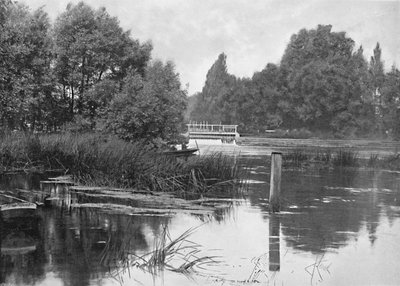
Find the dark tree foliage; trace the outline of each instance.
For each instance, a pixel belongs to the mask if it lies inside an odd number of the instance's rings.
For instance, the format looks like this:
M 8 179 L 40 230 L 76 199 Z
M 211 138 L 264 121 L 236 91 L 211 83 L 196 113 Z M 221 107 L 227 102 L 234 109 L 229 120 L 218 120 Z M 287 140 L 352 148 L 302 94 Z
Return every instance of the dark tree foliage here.
M 0 128 L 13 130 L 56 131 L 65 128 L 71 131 L 96 130 L 108 131 L 128 140 L 174 141 L 182 131 L 183 117 L 186 106 L 186 91 L 181 89 L 179 78 L 171 61 L 164 65 L 161 61 L 150 62 L 152 45 L 148 43 L 141 44 L 120 27 L 118 19 L 109 15 L 104 7 L 96 10 L 82 2 L 68 5 L 63 13 L 59 15 L 52 27 L 46 13 L 40 9 L 31 13 L 28 7 L 8 0 L 0 0 Z
M 268 129 L 282 128 L 286 129 L 305 128 L 317 134 L 323 134 L 341 137 L 372 136 L 395 136 L 398 125 L 396 119 L 398 113 L 398 74 L 395 69 L 385 75 L 381 54 L 381 49 L 378 42 L 369 63 L 365 59 L 362 46 L 355 50 L 355 42 L 343 32 L 333 32 L 331 25 L 320 25 L 315 29 L 303 29 L 292 36 L 279 65 L 269 64 L 261 71 L 255 73 L 251 79 L 240 79 L 228 74 L 226 64 L 226 55 L 222 54 L 209 70 L 203 90 L 191 99 L 191 112 L 188 120 L 206 121 L 213 123 L 238 124 L 241 131 L 259 132 Z
M 400 71 L 393 66 L 390 72 L 385 76 L 385 80 L 381 87 L 381 102 L 380 106 L 382 114 L 382 121 L 384 130 L 389 134 L 393 136 L 396 140 L 400 140 Z
M 363 87 L 363 61 L 362 51 L 353 52 L 354 42 L 342 32 L 331 32 L 331 26 L 324 26 L 320 25 L 314 30 L 302 30 L 297 34 L 293 36 L 282 58 L 281 67 L 284 71 L 287 83 L 287 100 L 291 106 L 288 111 L 294 114 L 303 126 L 315 131 L 328 132 L 345 135 L 356 133 L 360 126 L 358 120 L 357 115 L 360 111 L 362 97 L 365 91 Z
M 225 119 L 221 110 L 229 110 L 231 104 L 230 100 L 230 96 L 233 90 L 235 78 L 227 72 L 226 59 L 226 55 L 222 52 L 219 56 L 208 72 L 206 77 L 206 81 L 201 93 L 197 97 L 193 111 L 190 117 L 195 121 L 221 122 Z
M 149 43 L 142 45 L 136 40 L 131 39 L 129 32 L 122 31 L 117 18 L 110 16 L 104 8 L 95 10 L 81 1 L 77 5 L 69 4 L 66 11 L 57 18 L 54 29 L 55 56 L 56 54 L 55 70 L 58 82 L 62 86 L 63 96 L 69 100 L 71 117 L 76 112 L 83 115 L 86 111 L 93 114 L 93 110 L 85 110 L 88 105 L 87 91 L 96 84 L 107 78 L 121 82 L 130 71 L 135 71 L 142 74 L 150 58 L 151 47 Z
M 146 68 L 144 77 L 137 73 L 133 73 L 125 78 L 125 83 L 123 89 L 113 97 L 106 114 L 106 130 L 116 134 L 126 140 L 138 140 L 143 139 L 158 144 L 164 142 L 172 142 L 177 141 L 182 130 L 183 119 L 187 102 L 186 91 L 182 90 L 180 85 L 179 76 L 174 70 L 173 64 L 169 62 L 164 65 L 161 61 L 156 61 Z
M 0 123 L 3 128 L 16 129 L 42 129 L 48 119 L 47 115 L 48 107 L 46 102 L 48 99 L 53 100 L 53 80 L 51 74 L 51 40 L 49 36 L 50 23 L 47 14 L 40 9 L 30 14 L 28 7 L 21 5 L 2 1 L 2 8 L 0 42 L 1 49 L 0 78 Z

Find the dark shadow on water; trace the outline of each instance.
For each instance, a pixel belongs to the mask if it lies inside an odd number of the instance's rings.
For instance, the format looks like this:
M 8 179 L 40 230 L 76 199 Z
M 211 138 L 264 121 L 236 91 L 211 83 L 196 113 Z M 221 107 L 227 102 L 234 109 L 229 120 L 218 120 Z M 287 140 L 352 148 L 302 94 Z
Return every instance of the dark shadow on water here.
M 43 227 L 41 217 L 30 217 L 29 219 L 23 218 L 14 218 L 7 221 L 7 222 L 0 220 L 0 232 L 1 236 L 0 245 L 1 250 L 0 259 L 0 283 L 6 283 L 8 277 L 12 275 L 16 284 L 31 284 L 36 281 L 42 279 L 45 275 L 45 270 L 46 258 L 40 230 Z
M 7 283 L 8 279 L 16 279 L 19 284 L 27 284 L 44 279 L 46 267 L 51 269 L 56 275 L 62 279 L 65 285 L 89 285 L 91 280 L 108 276 L 115 267 L 119 267 L 119 262 L 127 258 L 129 254 L 146 252 L 149 247 L 145 237 L 145 231 L 150 231 L 154 236 L 160 233 L 162 224 L 168 225 L 170 217 L 133 216 L 119 215 L 99 212 L 91 209 L 76 209 L 72 210 L 57 208 L 39 210 L 38 217 L 33 220 L 25 219 L 1 224 L 2 251 L 0 259 L 0 283 Z

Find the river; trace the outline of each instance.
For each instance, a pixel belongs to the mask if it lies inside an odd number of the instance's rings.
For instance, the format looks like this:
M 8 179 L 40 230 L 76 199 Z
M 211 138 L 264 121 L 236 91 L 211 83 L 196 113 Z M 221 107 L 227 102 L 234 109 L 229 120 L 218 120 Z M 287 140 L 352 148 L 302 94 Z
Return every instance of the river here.
M 400 172 L 389 170 L 343 168 L 316 170 L 284 169 L 282 175 L 282 211 L 271 215 L 268 210 L 269 173 L 270 168 L 266 163 L 268 155 L 260 151 L 253 154 L 244 153 L 237 157 L 247 171 L 248 185 L 243 194 L 231 200 L 229 206 L 210 215 L 170 214 L 129 215 L 86 208 L 38 208 L 38 216 L 31 220 L 18 220 L 2 226 L 1 233 L 0 285 L 235 285 L 400 285 Z M 167 270 L 152 271 L 133 262 L 138 257 L 151 251 L 166 228 L 172 240 L 192 228 L 192 232 L 188 237 L 190 249 L 196 249 L 198 257 L 210 257 L 205 263 L 186 273 Z M 38 189 L 41 176 L 20 175 L 1 177 L 0 189 L 26 188 Z M 171 263 L 180 263 L 176 256 Z

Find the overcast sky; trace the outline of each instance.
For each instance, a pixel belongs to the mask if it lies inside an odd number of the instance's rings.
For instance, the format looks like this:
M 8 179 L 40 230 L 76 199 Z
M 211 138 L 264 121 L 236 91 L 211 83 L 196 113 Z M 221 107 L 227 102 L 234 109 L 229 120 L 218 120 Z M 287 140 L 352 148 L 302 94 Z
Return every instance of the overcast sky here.
M 384 1 L 360 1 L 308 0 L 299 1 L 265 0 L 85 0 L 86 3 L 94 8 L 104 6 L 112 16 L 117 16 L 123 29 L 131 31 L 132 36 L 143 41 L 151 40 L 153 44 L 152 57 L 164 60 L 172 60 L 176 65 L 176 70 L 180 75 L 183 86 L 189 83 L 189 95 L 202 90 L 207 72 L 220 53 L 225 52 L 227 56 L 228 72 L 240 77 L 251 77 L 255 71 L 260 71 L 269 62 L 278 64 L 291 35 L 298 32 L 302 28 L 313 29 L 319 24 L 331 24 L 334 31 L 344 31 L 355 41 L 357 46 L 362 45 L 364 49 L 364 55 L 369 59 L 376 42 L 380 42 L 387 70 L 394 64 L 400 68 L 400 0 Z M 34 10 L 42 6 L 53 21 L 65 8 L 69 2 L 78 3 L 78 0 L 24 0 L 22 1 Z

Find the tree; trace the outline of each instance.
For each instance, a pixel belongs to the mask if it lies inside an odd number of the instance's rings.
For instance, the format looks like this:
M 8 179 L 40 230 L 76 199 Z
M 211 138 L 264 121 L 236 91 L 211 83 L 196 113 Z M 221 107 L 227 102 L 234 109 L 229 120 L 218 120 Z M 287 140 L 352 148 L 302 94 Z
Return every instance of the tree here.
M 197 98 L 193 111 L 190 117 L 191 120 L 200 121 L 206 121 L 214 123 L 223 121 L 223 112 L 221 112 L 224 107 L 228 108 L 230 98 L 235 82 L 235 77 L 227 73 L 226 56 L 223 52 L 211 67 L 209 71 L 207 72 L 206 81 L 201 93 Z
M 253 129 L 259 130 L 272 129 L 279 127 L 282 123 L 282 115 L 279 107 L 280 93 L 278 90 L 278 84 L 277 84 L 279 72 L 279 67 L 273 64 L 267 64 L 267 66 L 260 72 L 253 73 L 251 88 L 249 93 L 252 95 L 252 103 L 247 111 L 245 112 L 251 114 L 251 120 L 245 124 L 248 126 L 253 125 Z
M 381 94 L 381 90 L 385 80 L 384 65 L 381 59 L 381 49 L 379 43 L 377 43 L 375 48 L 373 51 L 373 56 L 371 57 L 369 70 L 370 78 L 369 85 L 371 90 L 370 91 L 375 109 L 374 111 L 375 117 L 375 129 L 382 137 L 384 127 L 383 118 L 383 112 Z
M 50 74 L 51 55 L 50 51 L 51 43 L 48 31 L 50 27 L 49 20 L 47 14 L 40 9 L 31 14 L 27 7 L 20 4 L 16 4 L 6 1 L 6 8 L 2 5 L 2 31 L 0 37 L 1 55 L 2 53 L 0 68 L 0 112 L 1 116 L 0 121 L 2 126 L 12 129 L 21 129 L 25 130 L 30 126 L 31 130 L 41 121 L 42 113 L 45 104 L 44 101 L 46 97 L 51 96 L 53 83 Z
M 380 91 L 381 95 L 380 102 L 381 102 L 380 107 L 382 111 L 382 122 L 384 127 L 386 131 L 392 135 L 394 139 L 399 140 L 400 138 L 400 72 L 397 68 L 393 66 L 390 72 L 386 74 L 385 80 L 382 86 Z
M 122 91 L 113 98 L 109 107 L 106 120 L 107 130 L 116 134 L 126 140 L 138 140 L 143 139 L 154 142 L 160 139 L 165 142 L 171 142 L 176 140 L 182 130 L 182 124 L 187 102 L 186 91 L 182 90 L 180 85 L 179 76 L 174 70 L 174 65 L 170 62 L 164 64 L 159 61 L 155 61 L 146 68 L 144 77 L 137 73 L 133 73 L 127 76 Z
M 87 105 L 86 92 L 102 80 L 107 78 L 119 81 L 121 85 L 124 78 L 130 71 L 135 71 L 142 75 L 150 58 L 151 44 L 147 43 L 142 45 L 136 40 L 131 39 L 129 31 L 124 32 L 120 26 L 117 18 L 110 16 L 104 8 L 94 10 L 89 6 L 81 2 L 75 5 L 69 4 L 66 11 L 57 18 L 54 29 L 54 37 L 56 58 L 55 71 L 58 81 L 62 88 L 63 97 L 69 101 L 71 118 L 75 112 L 85 114 Z
M 360 75 L 361 70 L 360 65 L 362 51 L 353 52 L 354 41 L 346 36 L 344 32 L 332 32 L 330 24 L 326 26 L 320 25 L 316 29 L 310 30 L 303 29 L 297 34 L 292 36 L 291 40 L 282 58 L 281 67 L 287 89 L 286 101 L 289 105 L 286 111 L 295 114 L 302 124 L 315 131 L 332 132 L 342 135 L 355 133 L 359 129 L 357 115 L 360 103 L 363 96 L 363 77 L 353 76 L 356 74 Z

